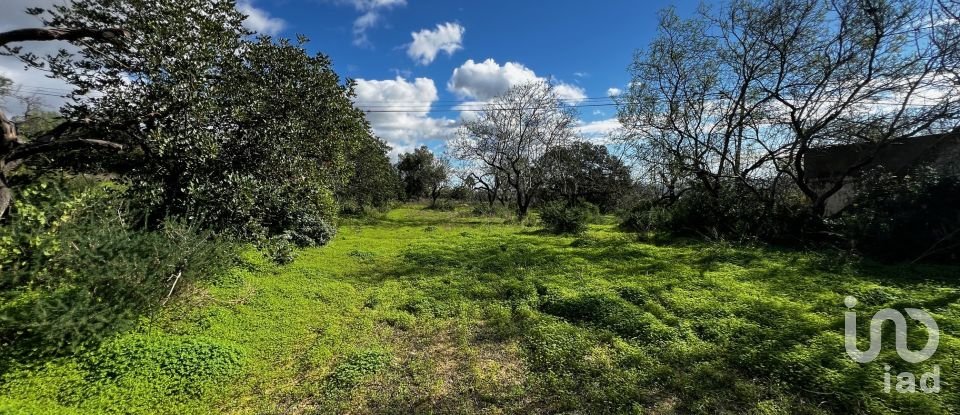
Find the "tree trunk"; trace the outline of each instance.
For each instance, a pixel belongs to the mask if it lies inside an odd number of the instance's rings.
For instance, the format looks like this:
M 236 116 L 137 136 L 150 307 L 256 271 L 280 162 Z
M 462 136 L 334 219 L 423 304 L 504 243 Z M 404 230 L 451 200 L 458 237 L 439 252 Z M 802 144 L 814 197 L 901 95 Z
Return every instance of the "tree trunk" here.
M 7 186 L 6 181 L 4 177 L 0 176 L 0 221 L 4 218 L 12 200 L 12 190 Z

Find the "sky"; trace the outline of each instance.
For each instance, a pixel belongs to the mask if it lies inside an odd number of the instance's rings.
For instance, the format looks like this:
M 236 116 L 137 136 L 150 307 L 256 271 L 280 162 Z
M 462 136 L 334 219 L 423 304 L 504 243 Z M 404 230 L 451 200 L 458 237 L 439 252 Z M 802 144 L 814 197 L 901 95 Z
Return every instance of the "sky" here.
M 626 0 L 587 1 L 559 0 L 547 1 L 361 0 L 239 0 L 236 7 L 249 16 L 245 23 L 248 28 L 273 36 L 293 37 L 300 33 L 310 39 L 309 50 L 330 56 L 340 76 L 357 80 L 356 106 L 370 111 L 368 117 L 376 134 L 393 146 L 392 156 L 425 145 L 442 152 L 444 142 L 453 136 L 462 114 L 459 109 L 472 108 L 518 83 L 548 79 L 567 102 L 578 106 L 610 103 L 602 99 L 625 89 L 629 81 L 628 66 L 636 50 L 646 47 L 655 34 L 658 10 L 673 5 L 682 17 L 694 13 L 696 1 Z M 0 74 L 10 77 L 28 92 L 37 92 L 51 107 L 63 102 L 54 96 L 67 86 L 28 70 L 12 58 L 0 55 Z M 614 106 L 580 107 L 580 132 L 587 138 L 599 140 L 617 125 Z M 0 18 L 0 31 L 38 25 L 35 17 L 5 12 Z M 3 0 L 7 11 L 48 4 L 56 0 Z

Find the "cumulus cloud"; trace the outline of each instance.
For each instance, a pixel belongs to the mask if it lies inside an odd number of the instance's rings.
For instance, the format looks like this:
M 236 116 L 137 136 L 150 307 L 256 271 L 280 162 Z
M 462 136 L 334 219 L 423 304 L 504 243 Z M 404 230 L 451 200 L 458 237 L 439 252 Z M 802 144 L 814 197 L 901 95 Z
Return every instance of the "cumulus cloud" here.
M 609 139 L 612 134 L 620 128 L 620 124 L 617 118 L 609 118 L 587 122 L 581 122 L 575 129 L 580 136 L 589 141 L 599 144 L 609 144 Z
M 411 81 L 399 76 L 394 79 L 386 80 L 357 80 L 355 102 L 358 107 L 365 110 L 375 133 L 393 147 L 391 156 L 410 151 L 429 141 L 444 141 L 452 136 L 457 121 L 445 118 L 435 118 L 428 116 L 432 105 L 438 98 L 437 89 L 433 80 L 428 78 L 417 78 Z
M 614 87 L 612 87 L 607 90 L 607 95 L 612 97 L 620 95 L 623 91 L 621 89 Z
M 475 62 L 472 58 L 459 67 L 454 69 L 452 76 L 447 85 L 448 90 L 462 98 L 477 101 L 487 101 L 503 93 L 515 85 L 532 82 L 548 81 L 548 79 L 540 77 L 532 70 L 521 64 L 513 62 L 507 62 L 501 65 L 491 58 L 481 62 Z M 556 91 L 560 98 L 572 103 L 578 103 L 586 98 L 584 90 L 577 86 L 560 82 L 553 82 Z
M 519 84 L 541 80 L 532 70 L 519 63 L 507 62 L 502 66 L 493 59 L 488 59 L 482 62 L 476 62 L 472 58 L 459 67 L 455 68 L 447 86 L 448 90 L 463 98 L 470 98 L 481 101 L 485 101 L 503 93 L 511 87 Z
M 555 90 L 559 98 L 573 104 L 583 101 L 586 97 L 584 89 L 573 85 L 563 83 L 555 84 Z
M 378 26 L 383 20 L 382 15 L 383 11 L 396 7 L 401 7 L 406 5 L 406 0 L 332 0 L 338 4 L 345 4 L 353 7 L 362 14 L 354 21 L 353 25 L 354 45 L 362 47 L 367 47 L 372 46 L 367 35 L 367 31 Z
M 236 9 L 248 17 L 243 22 L 244 27 L 252 31 L 269 35 L 276 35 L 286 27 L 286 22 L 282 19 L 273 17 L 265 10 L 255 7 L 251 0 L 241 0 L 236 3 Z
M 438 24 L 435 30 L 424 29 L 417 32 L 411 33 L 413 40 L 409 45 L 407 49 L 408 56 L 419 64 L 426 65 L 430 64 L 435 58 L 439 51 L 446 52 L 448 56 L 452 55 L 455 51 L 462 49 L 462 40 L 465 28 L 457 23 L 449 23 Z

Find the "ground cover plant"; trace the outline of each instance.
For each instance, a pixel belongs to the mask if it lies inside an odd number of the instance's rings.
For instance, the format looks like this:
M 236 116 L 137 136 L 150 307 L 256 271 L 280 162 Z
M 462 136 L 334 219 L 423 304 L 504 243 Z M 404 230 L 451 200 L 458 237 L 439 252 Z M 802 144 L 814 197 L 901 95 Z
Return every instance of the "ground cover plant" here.
M 592 225 L 581 235 L 553 235 L 502 217 L 473 215 L 469 206 L 446 212 L 409 204 L 384 214 L 342 221 L 339 233 L 327 247 L 301 250 L 293 262 L 279 266 L 254 250 L 245 251 L 239 265 L 213 282 L 196 284 L 189 294 L 131 329 L 72 355 L 14 362 L 1 376 L 0 408 L 1 413 L 813 413 L 948 413 L 960 410 L 960 396 L 955 389 L 960 341 L 955 335 L 960 308 L 955 266 L 885 265 L 824 253 L 677 240 L 656 244 L 644 242 L 610 224 Z M 932 359 L 914 366 L 898 359 L 888 335 L 882 355 L 869 365 L 852 362 L 843 349 L 843 298 L 849 294 L 860 300 L 856 310 L 866 317 L 882 307 L 916 307 L 929 311 L 941 325 L 940 347 Z M 886 364 L 894 371 L 923 371 L 939 364 L 943 388 L 939 394 L 882 392 Z M 925 336 L 911 336 L 912 349 L 919 349 Z

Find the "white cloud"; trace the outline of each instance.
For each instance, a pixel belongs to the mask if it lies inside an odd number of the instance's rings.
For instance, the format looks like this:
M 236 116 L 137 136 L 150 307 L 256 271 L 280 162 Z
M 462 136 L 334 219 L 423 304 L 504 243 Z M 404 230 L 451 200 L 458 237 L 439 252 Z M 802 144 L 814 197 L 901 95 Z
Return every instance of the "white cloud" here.
M 589 77 L 589 73 L 583 72 L 574 72 L 573 75 L 578 78 L 582 78 Z
M 435 58 L 439 51 L 445 51 L 449 57 L 457 50 L 462 49 L 462 40 L 465 28 L 457 23 L 449 23 L 438 24 L 435 30 L 424 29 L 417 32 L 411 33 L 413 39 L 412 43 L 408 46 L 407 53 L 409 57 L 418 63 L 424 65 L 430 64 Z
M 286 27 L 286 22 L 280 18 L 273 17 L 265 10 L 258 8 L 253 5 L 252 0 L 241 0 L 236 3 L 236 9 L 248 17 L 243 22 L 244 27 L 252 31 L 269 35 L 276 35 Z
M 406 0 L 332 0 L 334 3 L 350 5 L 362 14 L 354 21 L 353 25 L 354 45 L 364 47 L 372 46 L 367 35 L 367 31 L 378 26 L 382 20 L 382 11 L 396 7 L 401 7 L 406 5 Z
M 618 130 L 621 126 L 617 118 L 609 118 L 588 122 L 581 122 L 575 129 L 578 134 L 589 141 L 599 144 L 607 144 L 612 133 Z
M 507 62 L 501 65 L 491 58 L 481 62 L 476 62 L 472 59 L 455 69 L 447 85 L 449 91 L 468 101 L 456 107 L 455 109 L 477 108 L 497 96 L 502 94 L 512 87 L 520 84 L 532 82 L 550 82 L 547 78 L 540 77 L 532 70 L 521 64 L 513 62 Z M 552 82 L 559 98 L 570 104 L 576 104 L 582 102 L 586 97 L 584 89 L 575 85 L 559 82 Z M 463 119 L 475 118 L 476 113 L 465 111 L 460 113 Z
M 453 135 L 457 121 L 445 118 L 433 118 L 428 115 L 432 105 L 438 98 L 437 89 L 432 78 L 416 78 L 412 82 L 399 76 L 391 80 L 357 80 L 355 102 L 358 107 L 367 111 L 367 116 L 376 134 L 388 142 L 392 146 L 391 156 L 411 151 L 428 141 L 445 141 Z
M 555 85 L 555 90 L 559 98 L 566 101 L 568 103 L 574 104 L 579 103 L 585 99 L 586 95 L 584 89 L 580 87 L 563 83 L 559 83 Z
M 508 62 L 501 66 L 493 58 L 478 63 L 471 59 L 459 67 L 455 68 L 447 86 L 448 90 L 464 98 L 471 98 L 482 101 L 488 100 L 503 93 L 513 86 L 520 84 L 542 80 L 533 71 L 521 64 L 512 62 Z
M 521 64 L 513 62 L 507 62 L 501 66 L 493 58 L 478 63 L 471 59 L 459 67 L 454 69 L 452 76 L 447 85 L 448 90 L 463 98 L 485 101 L 504 93 L 510 88 L 517 85 L 530 82 L 547 81 L 547 79 L 537 76 L 534 71 Z M 586 98 L 585 91 L 577 86 L 560 82 L 553 82 L 555 89 L 560 98 L 576 104 Z
M 607 90 L 607 95 L 612 97 L 620 95 L 623 91 L 621 89 L 614 87 L 612 87 Z

